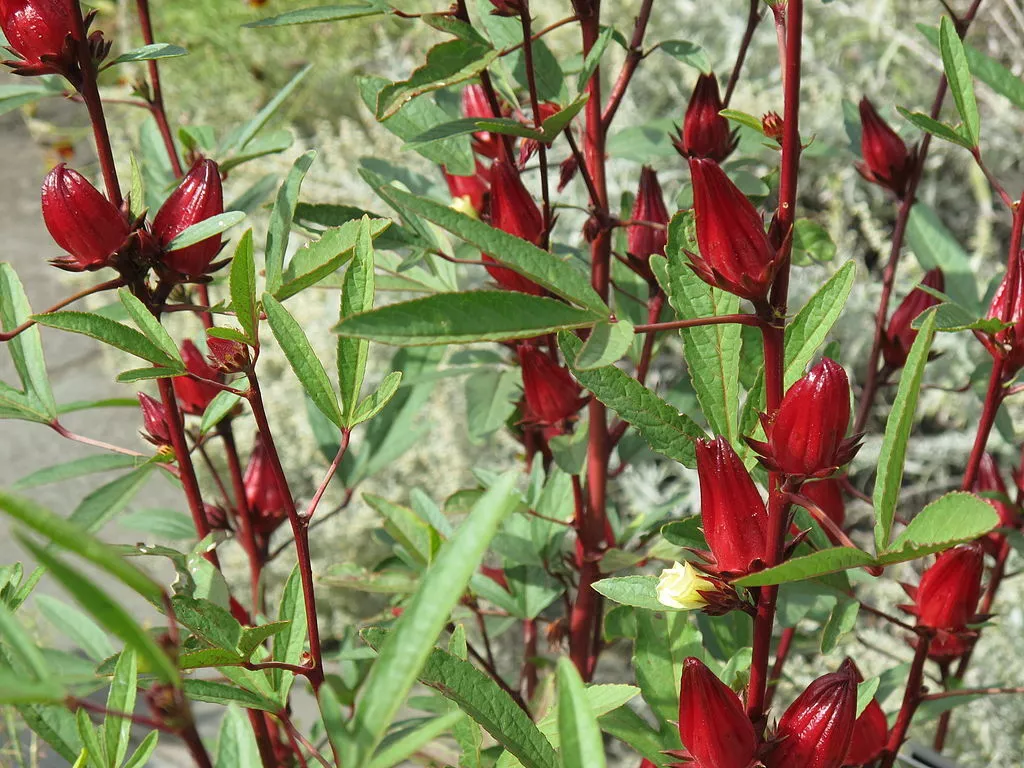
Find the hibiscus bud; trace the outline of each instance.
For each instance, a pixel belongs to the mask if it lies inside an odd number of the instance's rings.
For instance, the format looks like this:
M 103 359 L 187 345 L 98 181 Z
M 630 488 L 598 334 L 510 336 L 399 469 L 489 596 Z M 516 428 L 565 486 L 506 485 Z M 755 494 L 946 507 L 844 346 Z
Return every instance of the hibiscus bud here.
M 689 164 L 693 186 L 696 233 L 700 253 L 691 255 L 692 266 L 699 276 L 711 285 L 756 302 L 764 301 L 772 284 L 778 265 L 778 254 L 768 239 L 761 217 L 750 202 L 713 160 L 691 159 Z
M 934 564 L 925 571 L 916 589 L 912 588 L 907 590 L 916 604 L 908 610 L 916 615 L 918 626 L 953 632 L 961 631 L 974 621 L 981 593 L 984 554 L 981 546 L 977 542 L 966 545 L 961 545 L 939 554 Z
M 196 163 L 164 203 L 153 220 L 152 231 L 161 244 L 165 248 L 176 236 L 191 226 L 224 212 L 223 195 L 219 168 L 214 161 L 204 159 Z M 221 236 L 215 235 L 196 244 L 167 253 L 163 260 L 168 267 L 182 274 L 190 276 L 202 276 L 221 248 Z
M 1013 377 L 1024 365 L 1024 251 L 1018 253 L 1013 286 L 1010 286 L 1010 274 L 1005 275 L 992 300 L 986 317 L 1013 324 L 997 332 L 993 335 L 976 332 L 980 339 L 995 359 L 1003 359 L 1004 368 L 1003 375 L 1006 380 Z
M 999 516 L 1001 528 L 1020 528 L 1021 518 L 1018 508 L 1008 498 L 1008 492 L 995 458 L 992 454 L 986 453 L 982 458 L 974 486 L 974 490 L 980 493 L 986 493 L 998 494 L 999 498 L 985 498 L 995 509 Z M 1004 534 L 994 532 L 988 534 L 982 541 L 982 545 L 988 553 L 996 557 L 1004 544 L 1005 538 Z
M 492 119 L 501 116 L 495 114 L 484 88 L 478 84 L 473 84 L 463 88 L 461 102 L 462 115 L 467 118 Z M 494 159 L 498 157 L 502 149 L 502 135 L 485 131 L 478 131 L 473 134 L 473 148 L 480 155 Z
M 518 161 L 518 166 L 521 168 L 525 167 L 534 154 L 539 150 L 540 142 L 536 139 L 526 139 L 521 143 Z M 560 104 L 550 102 L 543 102 L 539 104 L 537 116 L 537 122 L 541 124 L 561 110 Z M 523 116 L 520 121 L 530 127 L 535 127 L 535 120 L 530 120 Z M 550 146 L 550 141 L 544 145 Z
M 754 763 L 758 747 L 757 736 L 738 696 L 697 658 L 690 657 L 685 660 L 680 683 L 679 736 L 695 768 L 748 768 Z
M 716 584 L 703 576 L 688 562 L 681 563 L 675 562 L 673 566 L 661 572 L 657 589 L 658 601 L 668 607 L 679 610 L 699 610 L 709 604 L 708 596 L 718 591 Z
M 850 746 L 843 763 L 844 766 L 862 766 L 875 760 L 885 747 L 888 739 L 888 723 L 884 712 L 876 699 L 873 698 L 855 722 Z M 857 683 L 863 682 L 863 677 L 854 663 L 850 661 L 853 666 Z
M 845 504 L 841 484 L 836 479 L 828 478 L 821 480 L 807 483 L 802 486 L 801 493 L 816 504 L 826 515 L 830 519 L 840 528 L 845 524 Z
M 0 0 L 0 26 L 11 50 L 20 57 L 20 61 L 10 62 L 18 74 L 35 74 L 60 73 L 61 69 L 56 60 L 62 57 L 67 39 L 72 33 L 72 21 L 70 0 Z
M 81 174 L 62 163 L 54 168 L 46 177 L 42 185 L 41 204 L 44 223 L 56 243 L 70 254 L 70 258 L 54 261 L 59 266 L 77 271 L 97 269 L 106 266 L 112 254 L 120 248 L 129 234 L 129 226 L 121 212 L 108 200 Z
M 471 176 L 456 176 L 445 171 L 444 175 L 454 203 L 453 207 L 476 218 L 485 210 L 486 199 L 489 192 L 489 182 L 490 170 L 477 161 L 475 174 Z
M 762 131 L 767 138 L 772 139 L 780 143 L 782 142 L 784 127 L 784 119 L 776 112 L 772 111 L 762 115 Z
M 768 517 L 764 503 L 752 479 L 726 438 L 720 436 L 712 440 L 696 440 L 696 455 L 701 497 L 701 512 L 704 534 L 719 570 L 724 573 L 747 573 L 756 561 L 764 561 L 766 556 L 768 533 Z
M 257 436 L 243 477 L 246 499 L 253 521 L 254 530 L 263 537 L 269 536 L 287 517 L 285 506 L 270 459 L 261 437 Z
M 720 114 L 724 106 L 719 94 L 718 82 L 714 74 L 701 74 L 697 81 L 687 109 L 683 124 L 674 143 L 680 154 L 687 158 L 707 158 L 721 163 L 735 148 L 737 143 L 736 134 L 730 132 L 729 121 Z
M 139 393 L 138 397 L 144 421 L 144 427 L 143 436 L 150 442 L 157 446 L 170 446 L 171 442 L 167 421 L 167 415 L 162 403 L 143 393 Z
M 212 384 L 183 375 L 172 378 L 172 384 L 181 408 L 186 414 L 201 415 L 220 390 Z M 218 371 L 209 365 L 193 342 L 186 339 L 181 346 L 181 356 L 189 374 L 213 381 L 219 381 L 221 377 Z
M 910 349 L 919 331 L 912 327 L 912 322 L 925 310 L 939 303 L 939 299 L 918 286 L 905 297 L 891 317 L 883 341 L 883 354 L 885 362 L 890 368 L 897 369 L 903 367 Z M 944 291 L 944 275 L 939 267 L 927 272 L 920 285 L 940 291 Z
M 554 426 L 576 414 L 585 401 L 581 398 L 581 389 L 567 369 L 553 360 L 546 354 L 526 342 L 518 346 L 518 355 L 522 371 L 525 405 L 524 421 L 545 426 Z
M 900 198 L 904 196 L 908 182 L 916 162 L 916 153 L 908 150 L 905 143 L 893 129 L 884 121 L 867 98 L 862 98 L 859 106 L 862 126 L 861 148 L 863 162 L 857 164 L 857 169 L 865 179 L 891 190 Z
M 824 359 L 787 391 L 777 411 L 773 414 L 761 414 L 761 420 L 768 442 L 748 441 L 761 456 L 762 463 L 770 469 L 799 477 L 823 476 L 851 460 L 859 448 L 859 436 L 844 438 L 850 419 L 850 390 L 847 375 L 841 366 L 828 358 Z
M 537 245 L 543 238 L 543 215 L 527 189 L 523 184 L 518 171 L 506 160 L 494 162 L 491 170 L 490 223 L 496 228 Z M 489 273 L 502 288 L 534 295 L 543 295 L 545 289 L 511 269 L 488 264 L 486 268 Z M 485 253 L 483 261 L 493 263 L 497 260 Z
M 852 740 L 857 707 L 857 679 L 852 663 L 848 659 L 837 672 L 824 675 L 810 684 L 785 712 L 779 722 L 775 736 L 777 743 L 763 761 L 768 768 L 841 768 Z
M 667 244 L 667 226 L 669 222 L 669 215 L 655 171 L 650 166 L 644 166 L 641 172 L 640 183 L 631 217 L 635 221 L 663 225 L 659 228 L 645 224 L 632 224 L 628 229 L 628 253 L 634 257 L 646 261 L 653 255 L 663 255 Z
M 492 15 L 507 17 L 512 17 L 521 15 L 524 10 L 522 0 L 490 0 L 491 4 L 494 8 Z
M 214 368 L 223 373 L 236 373 L 247 369 L 250 364 L 250 359 L 248 346 L 238 341 L 211 336 L 207 338 L 208 359 Z

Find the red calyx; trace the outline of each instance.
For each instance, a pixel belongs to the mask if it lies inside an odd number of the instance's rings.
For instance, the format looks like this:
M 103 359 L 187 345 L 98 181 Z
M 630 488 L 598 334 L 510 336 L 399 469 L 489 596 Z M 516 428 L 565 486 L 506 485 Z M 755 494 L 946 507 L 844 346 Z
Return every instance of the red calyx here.
M 862 126 L 861 148 L 863 162 L 857 164 L 857 169 L 866 180 L 889 189 L 902 199 L 906 192 L 906 188 L 916 162 L 916 151 L 909 151 L 905 143 L 893 129 L 884 121 L 867 98 L 862 98 L 859 107 Z
M 985 453 L 982 459 L 974 486 L 974 490 L 981 493 L 988 492 L 998 494 L 1001 498 L 985 498 L 995 508 L 999 516 L 1001 528 L 1020 528 L 1022 521 L 1019 510 L 1009 499 L 1007 489 L 995 458 L 991 453 Z M 996 556 L 1004 544 L 1006 537 L 1002 534 L 994 532 L 987 535 L 982 541 L 982 545 L 988 553 Z
M 764 302 L 778 269 L 778 256 L 765 231 L 761 217 L 750 202 L 713 160 L 691 159 L 689 164 L 693 186 L 696 233 L 700 254 L 690 254 L 692 267 L 699 276 L 711 285 L 755 302 Z
M 73 64 L 74 55 L 68 44 L 72 31 L 72 12 L 69 0 L 0 0 L 0 26 L 12 52 L 21 58 L 7 63 L 14 68 L 17 75 L 65 74 L 68 64 Z
M 211 336 L 207 338 L 208 360 L 216 370 L 225 373 L 236 373 L 248 369 L 250 364 L 249 346 L 237 341 Z
M 906 296 L 892 315 L 883 342 L 882 350 L 885 362 L 890 368 L 899 369 L 905 364 L 910 348 L 917 336 L 918 331 L 912 327 L 912 322 L 925 310 L 939 303 L 939 299 L 917 286 Z M 939 267 L 927 272 L 920 285 L 940 291 L 944 291 L 944 275 Z
M 845 438 L 850 419 L 850 392 L 848 379 L 844 369 L 835 361 L 825 358 L 787 391 L 778 410 L 773 414 L 762 414 L 761 419 L 767 438 L 766 443 L 748 439 L 748 443 L 760 454 L 761 463 L 770 469 L 797 477 L 823 477 L 851 460 L 859 448 L 859 435 Z
M 670 218 L 656 173 L 650 166 L 643 166 L 639 186 L 631 217 L 635 221 L 661 225 L 661 229 L 644 224 L 632 224 L 628 229 L 627 250 L 630 255 L 645 262 L 653 255 L 664 255 L 667 242 L 667 226 Z
M 467 118 L 493 119 L 502 115 L 496 115 L 483 87 L 477 83 L 464 87 L 462 92 L 461 103 L 462 115 Z M 473 134 L 473 148 L 480 155 L 493 159 L 498 158 L 502 151 L 502 135 L 484 131 L 478 131 Z
M 862 766 L 875 760 L 886 746 L 888 735 L 888 725 L 886 716 L 877 700 L 873 698 L 855 722 L 849 749 L 843 763 L 844 766 Z M 863 677 L 854 662 L 850 661 L 853 666 L 857 683 L 863 682 Z
M 978 337 L 995 359 L 1003 359 L 1004 363 L 1003 375 L 1005 380 L 1011 378 L 1024 366 L 1024 251 L 1017 254 L 1014 284 L 1010 285 L 1010 274 L 1006 274 L 991 301 L 987 317 L 1013 324 L 993 334 L 988 334 L 976 331 Z
M 68 258 L 53 260 L 54 265 L 69 271 L 95 270 L 109 265 L 113 254 L 121 248 L 129 234 L 129 225 L 124 215 L 81 174 L 62 163 L 54 168 L 44 179 L 41 192 L 41 204 L 44 223 L 56 243 L 69 254 Z
M 163 204 L 153 220 L 152 231 L 162 247 L 166 248 L 176 236 L 193 225 L 224 212 L 223 194 L 219 169 L 214 161 L 205 159 L 197 162 Z M 163 264 L 182 275 L 197 277 L 204 274 L 221 247 L 221 236 L 215 235 L 196 244 L 164 254 Z
M 940 630 L 954 634 L 965 631 L 968 625 L 976 620 L 976 614 L 981 593 L 981 582 L 984 565 L 984 554 L 981 545 L 975 542 L 967 545 L 961 545 L 939 554 L 934 564 L 925 571 L 917 587 L 906 589 L 914 601 L 914 606 L 902 606 L 906 611 L 917 616 L 917 626 Z
M 537 151 L 540 145 L 539 141 L 535 139 L 526 139 L 521 143 L 518 161 L 518 167 L 523 169 Z M 537 117 L 539 123 L 543 124 L 546 120 L 559 112 L 562 108 L 557 103 L 549 102 L 541 102 L 539 106 Z M 521 122 L 530 127 L 535 127 L 535 121 L 523 115 L 520 118 Z M 550 146 L 549 142 L 546 146 Z
M 209 404 L 220 391 L 215 385 L 186 376 L 177 376 L 172 378 L 172 384 L 181 408 L 187 414 L 202 415 Z M 212 381 L 221 381 L 221 375 L 217 370 L 209 365 L 193 342 L 187 339 L 181 345 L 181 355 L 187 370 L 191 374 Z
M 281 493 L 267 452 L 261 437 L 256 438 L 243 479 L 247 503 L 252 517 L 254 531 L 265 539 L 287 518 L 284 499 Z
M 813 501 L 840 529 L 845 523 L 845 503 L 841 484 L 836 479 L 828 478 L 822 480 L 806 483 L 801 488 L 801 494 Z
M 485 212 L 490 183 L 490 170 L 477 160 L 476 165 L 476 173 L 472 176 L 456 176 L 445 171 L 444 175 L 452 197 L 456 200 L 460 198 L 468 199 L 470 205 L 475 213 L 480 214 Z
M 704 533 L 719 572 L 723 574 L 745 574 L 765 559 L 768 537 L 768 515 L 763 501 L 754 483 L 739 457 L 725 438 L 720 436 L 712 440 L 696 440 L 696 457 L 701 496 L 701 513 Z
M 142 434 L 147 440 L 158 447 L 169 446 L 171 442 L 167 421 L 167 415 L 162 403 L 143 393 L 139 393 L 138 397 L 144 421 L 144 430 Z
M 674 143 L 681 155 L 687 158 L 706 158 L 720 163 L 728 157 L 736 147 L 738 141 L 736 132 L 730 132 L 728 119 L 720 115 L 724 105 L 719 94 L 718 82 L 714 74 L 701 74 L 697 81 L 686 112 L 682 126 Z
M 691 656 L 685 660 L 681 678 L 679 714 L 679 734 L 689 759 L 696 768 L 749 768 L 754 764 L 758 746 L 757 736 L 738 696 L 698 659 Z
M 495 162 L 491 169 L 490 222 L 493 227 L 537 245 L 543 241 L 544 234 L 543 214 L 523 184 L 518 171 L 507 161 L 501 160 Z M 545 289 L 511 269 L 489 265 L 485 268 L 502 288 L 534 295 L 545 295 Z M 484 254 L 483 261 L 497 264 L 497 258 Z
M 847 659 L 837 672 L 824 675 L 810 684 L 785 712 L 779 722 L 775 735 L 775 745 L 765 756 L 764 763 L 769 768 L 842 768 L 852 740 L 857 706 L 857 683 L 856 674 L 851 662 Z
M 529 423 L 551 427 L 558 426 L 575 415 L 586 401 L 581 396 L 581 389 L 567 369 L 527 342 L 519 345 L 517 351 L 522 371 L 525 405 L 523 420 Z

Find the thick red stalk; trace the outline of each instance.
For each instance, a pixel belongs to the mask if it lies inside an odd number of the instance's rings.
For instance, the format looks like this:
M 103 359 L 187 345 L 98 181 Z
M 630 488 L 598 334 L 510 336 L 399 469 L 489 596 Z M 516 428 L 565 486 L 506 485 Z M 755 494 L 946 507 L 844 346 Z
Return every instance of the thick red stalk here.
M 644 56 L 643 49 L 643 42 L 649 22 L 653 6 L 653 0 L 643 0 L 640 10 L 635 21 L 633 34 L 625 61 L 618 77 L 610 92 L 608 103 L 603 111 L 602 118 L 603 130 L 607 131 L 614 119 L 636 70 Z

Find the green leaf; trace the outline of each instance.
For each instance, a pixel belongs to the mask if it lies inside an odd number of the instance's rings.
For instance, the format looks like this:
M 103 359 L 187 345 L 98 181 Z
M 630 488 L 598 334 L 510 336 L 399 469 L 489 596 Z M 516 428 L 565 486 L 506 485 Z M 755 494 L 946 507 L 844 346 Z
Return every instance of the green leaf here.
M 207 406 L 202 415 L 200 426 L 200 434 L 204 435 L 216 426 L 226 417 L 230 414 L 241 400 L 241 396 L 226 390 L 222 390 L 217 393 Z
M 56 418 L 57 410 L 47 375 L 40 334 L 38 328 L 33 327 L 24 331 L 6 343 L 23 387 L 35 409 L 39 410 L 42 422 Z M 5 331 L 10 331 L 31 317 L 31 309 L 22 285 L 13 267 L 8 263 L 0 263 L 0 326 Z
M 166 43 L 152 43 L 132 50 L 120 55 L 106 64 L 103 69 L 123 63 L 145 61 L 184 56 L 188 55 L 188 51 L 182 47 Z
M 374 253 L 369 218 L 365 215 L 360 222 L 352 261 L 345 273 L 341 299 L 340 320 L 373 309 L 375 288 L 374 275 Z M 337 345 L 337 363 L 344 422 L 350 429 L 353 424 L 367 363 L 369 343 L 362 339 L 340 336 Z
M 13 657 L 30 670 L 35 680 L 44 681 L 52 676 L 48 663 L 42 653 L 11 611 L 4 603 L 0 601 L 0 634 Z
M 230 272 L 230 283 L 231 307 L 236 314 L 236 318 L 251 344 L 257 341 L 258 316 L 256 305 L 256 287 L 253 234 L 250 228 L 240 239 L 231 263 Z
M 879 687 L 881 681 L 879 677 L 873 677 L 858 684 L 856 716 L 859 718 L 864 711 L 874 698 L 875 694 Z
M 12 704 L 21 705 L 55 703 L 59 702 L 63 707 L 63 702 L 67 695 L 67 691 L 58 680 L 52 678 L 41 681 L 28 679 L 18 674 L 8 670 L 0 669 L 0 704 Z
M 224 144 L 219 148 L 218 155 L 224 155 L 232 151 L 236 152 L 245 148 L 248 143 L 257 135 L 312 69 L 311 64 L 304 67 L 292 77 L 286 85 L 248 122 L 237 131 L 226 138 Z M 227 163 L 222 163 L 223 168 Z
M 724 436 L 734 445 L 738 445 L 737 418 L 739 403 L 739 369 L 741 346 L 741 326 L 737 324 L 718 324 L 680 330 L 687 367 L 701 410 L 713 432 Z M 668 259 L 657 257 L 651 259 L 651 266 L 679 319 L 690 319 L 738 313 L 739 298 L 713 288 L 697 276 L 687 264 L 682 250 L 685 242 L 684 230 L 689 214 L 673 217 L 669 230 Z
M 137 663 L 135 651 L 129 646 L 119 656 L 116 664 L 106 705 L 109 713 L 118 712 L 131 713 L 135 710 L 137 679 Z M 122 718 L 109 714 L 105 718 L 102 731 L 105 742 L 105 751 L 111 765 L 119 767 L 127 755 L 130 738 L 132 722 L 130 718 Z
M 117 555 L 110 547 L 91 536 L 85 528 L 58 516 L 31 500 L 0 491 L 0 507 L 12 517 L 64 549 L 69 550 L 92 562 L 150 601 L 158 604 L 162 601 L 164 593 L 161 587 L 147 575 Z
M 860 605 L 856 600 L 839 599 L 832 610 L 827 621 L 822 633 L 820 648 L 822 654 L 830 654 L 838 645 L 840 639 L 854 629 L 859 611 Z
M 970 72 L 977 78 L 991 87 L 994 91 L 1007 98 L 1018 108 L 1024 108 L 1024 81 L 1000 63 L 972 46 L 965 45 L 964 48 Z M 917 27 L 934 46 L 939 47 L 940 34 L 938 28 L 918 24 Z
M 148 762 L 152 754 L 155 750 L 158 744 L 159 732 L 154 730 L 149 733 L 142 741 L 122 768 L 143 768 Z
M 143 335 L 159 348 L 176 367 L 184 368 L 184 363 L 181 357 L 177 346 L 172 338 L 152 313 L 147 309 L 143 303 L 126 288 L 120 288 L 118 292 L 118 296 L 123 306 Z
M 108 760 L 104 744 L 100 741 L 98 730 L 93 725 L 86 709 L 79 709 L 76 713 L 78 732 L 83 744 L 83 758 L 87 757 L 89 766 L 96 768 L 105 768 Z M 75 768 L 87 765 L 81 757 L 76 763 Z
M 663 51 L 674 58 L 697 69 L 705 74 L 711 74 L 713 70 L 707 53 L 700 45 L 684 40 L 669 40 L 661 42 L 658 47 Z
M 67 480 L 95 473 L 134 467 L 146 461 L 144 458 L 115 454 L 98 454 L 43 468 L 21 478 L 9 487 L 13 490 L 22 490 Z
M 274 294 L 281 302 L 297 293 L 330 277 L 353 257 L 360 224 L 358 219 L 324 231 L 319 239 L 305 244 L 292 257 L 285 272 L 282 285 Z M 391 222 L 385 219 L 372 219 L 370 223 L 371 235 L 375 238 L 390 228 Z
M 146 213 L 146 204 L 144 180 L 142 170 L 138 162 L 134 153 L 130 153 L 129 157 L 130 161 L 130 189 L 128 197 L 129 207 L 129 212 L 133 219 L 141 218 Z
M 606 764 L 600 728 L 587 700 L 584 684 L 572 661 L 565 655 L 559 659 L 557 671 L 558 699 L 558 719 L 561 763 L 564 768 L 603 768 Z
M 879 561 L 884 564 L 918 558 L 934 552 L 943 551 L 957 544 L 977 539 L 999 526 L 999 516 L 990 503 L 973 494 L 962 492 L 951 492 L 927 505 L 920 513 L 913 518 L 904 530 L 880 556 Z
M 258 709 L 275 714 L 281 710 L 281 704 L 271 699 L 233 685 L 208 680 L 192 679 L 184 679 L 182 686 L 185 694 L 189 699 L 223 705 L 237 704 L 248 709 Z
M 114 655 L 115 650 L 107 636 L 89 617 L 75 608 L 48 595 L 40 594 L 35 597 L 35 604 L 39 611 L 57 630 L 65 635 L 93 661 L 100 662 Z
M 164 538 L 185 541 L 193 541 L 197 538 L 193 522 L 190 516 L 177 510 L 162 508 L 149 508 L 136 511 L 118 518 L 118 524 L 128 530 L 139 531 Z
M 400 346 L 462 344 L 483 341 L 502 341 L 539 336 L 560 330 L 592 326 L 598 320 L 592 313 L 573 308 L 553 299 L 508 291 L 473 291 L 464 293 L 442 293 L 386 306 L 342 320 L 333 330 L 341 335 L 360 338 Z
M 391 768 L 398 765 L 406 765 L 406 760 L 416 755 L 426 746 L 442 735 L 451 730 L 457 723 L 466 717 L 459 709 L 453 709 L 446 713 L 434 718 L 427 719 L 419 726 L 403 732 L 400 736 L 391 740 L 375 754 L 369 764 L 369 768 Z
M 248 719 L 237 705 L 229 704 L 221 722 L 214 759 L 214 768 L 239 768 L 243 766 L 260 765 L 260 758 L 255 738 Z
M 293 569 L 283 591 L 278 612 L 278 621 L 289 623 L 281 631 L 274 635 L 272 647 L 272 656 L 274 660 L 293 664 L 300 664 L 306 645 L 308 625 L 303 594 L 303 588 L 298 564 Z M 294 673 L 281 670 L 272 670 L 274 685 L 282 701 L 287 701 L 289 693 L 295 677 Z
M 430 656 L 435 642 L 478 567 L 486 549 L 504 519 L 518 503 L 518 495 L 513 492 L 517 474 L 511 472 L 501 476 L 479 500 L 456 532 L 444 545 L 423 579 L 419 590 L 406 605 L 405 610 L 397 621 L 395 630 L 383 645 L 363 687 L 363 693 L 353 720 L 354 741 L 342 756 L 342 763 L 353 767 L 365 765 L 369 756 L 378 744 L 401 707 L 419 672 Z
M 598 399 L 636 429 L 652 449 L 691 468 L 695 466 L 695 440 L 706 436 L 702 429 L 691 419 L 684 415 L 626 373 L 612 366 L 593 371 L 572 371 L 578 381 Z M 559 345 L 567 361 L 575 360 L 583 343 L 572 334 L 562 333 L 559 337 Z
M 940 25 L 939 45 L 944 68 L 951 92 L 962 120 L 965 138 L 969 141 L 971 147 L 977 147 L 980 135 L 980 119 L 973 86 L 971 74 L 963 44 L 953 23 L 947 16 L 943 16 Z
M 70 764 L 74 763 L 81 748 L 81 742 L 77 732 L 77 725 L 75 716 L 66 707 L 62 701 L 59 705 L 49 706 L 22 704 L 17 706 L 17 710 L 28 726 Z M 0 692 L 17 691 L 20 685 L 0 684 Z
M 827 263 L 833 260 L 837 252 L 837 248 L 827 229 L 817 222 L 807 219 L 798 219 L 795 223 L 793 233 L 793 241 L 794 263 L 800 264 L 819 263 Z
M 268 293 L 264 293 L 262 301 L 271 329 L 280 346 L 306 393 L 324 415 L 340 428 L 345 423 L 332 385 L 324 367 L 314 351 L 301 327 L 282 305 Z
M 284 261 L 288 240 L 302 182 L 317 154 L 315 150 L 311 150 L 297 158 L 286 179 L 279 189 L 268 229 L 265 251 L 266 290 L 271 294 L 276 293 L 281 285 Z
M 385 120 L 399 112 L 405 104 L 417 97 L 427 93 L 461 83 L 474 77 L 491 64 L 498 56 L 498 52 L 488 45 L 462 40 L 452 40 L 435 46 L 428 51 L 425 64 L 415 70 L 407 80 L 396 82 L 384 87 L 378 95 L 376 114 L 378 120 Z
M 494 228 L 476 219 L 435 201 L 406 192 L 391 185 L 386 192 L 401 209 L 411 211 L 473 245 L 502 265 L 511 269 L 563 298 L 589 310 L 603 318 L 608 318 L 610 310 L 593 288 L 587 275 L 568 262 L 524 240 Z
M 582 92 L 587 90 L 589 80 L 600 65 L 601 60 L 616 31 L 612 26 L 602 26 L 598 37 L 585 58 L 581 69 L 576 79 L 577 91 Z
M 679 705 L 679 686 L 684 661 L 687 656 L 703 656 L 701 633 L 693 623 L 688 613 L 638 610 L 635 613 L 637 625 L 637 637 L 634 647 L 633 668 L 644 699 L 658 719 L 665 724 L 678 719 Z
M 852 547 L 836 547 L 793 558 L 780 565 L 743 577 L 732 582 L 740 586 L 748 587 L 768 585 L 811 579 L 820 576 L 862 566 L 870 566 L 876 563 L 875 558 L 866 552 Z
M 886 423 L 885 433 L 879 455 L 877 474 L 873 494 L 875 518 L 875 538 L 876 550 L 880 552 L 888 547 L 903 478 L 906 455 L 924 372 L 935 333 L 935 313 L 930 311 L 911 348 L 901 376 L 895 400 Z
M 67 519 L 68 523 L 79 527 L 88 533 L 95 533 L 108 521 L 119 514 L 144 485 L 154 467 L 152 464 L 146 464 L 89 493 L 79 504 Z
M 972 260 L 950 230 L 946 227 L 933 209 L 924 203 L 916 202 L 912 207 L 907 227 L 907 240 L 923 270 L 927 271 L 937 266 L 942 268 L 945 278 L 945 290 L 953 300 L 979 317 L 985 310 L 978 298 L 977 280 Z
M 719 115 L 731 121 L 749 128 L 763 135 L 764 130 L 761 118 L 748 113 L 733 109 L 724 109 L 719 111 Z
M 599 717 L 599 724 L 604 732 L 627 744 L 652 763 L 659 768 L 671 759 L 661 751 L 666 748 L 659 733 L 653 729 L 643 717 L 625 705 Z
M 47 550 L 24 538 L 23 543 L 88 613 L 92 615 L 100 624 L 135 650 L 146 664 L 147 668 L 162 681 L 173 684 L 179 681 L 178 671 L 174 664 L 150 635 L 138 625 L 127 610 L 116 600 L 108 595 L 80 571 L 75 571 Z M 116 555 L 111 558 L 121 561 Z
M 659 577 L 651 575 L 629 575 L 631 576 L 609 578 L 598 581 L 593 584 L 593 589 L 616 603 L 656 611 L 669 611 L 674 610 L 659 601 L 657 594 Z
M 623 357 L 630 348 L 634 338 L 634 327 L 629 321 L 620 319 L 615 322 L 600 322 L 594 326 L 572 366 L 578 370 L 592 370 L 611 365 Z
M 403 376 L 402 372 L 391 372 L 385 377 L 374 391 L 360 402 L 349 424 L 349 429 L 373 418 L 385 408 L 397 392 Z
M 155 344 L 138 331 L 101 315 L 75 311 L 61 311 L 52 313 L 32 316 L 36 321 L 42 325 L 88 336 L 155 364 L 182 373 L 184 368 L 180 367 Z
M 385 519 L 385 531 L 417 561 L 422 565 L 430 565 L 441 543 L 441 537 L 435 528 L 420 518 L 413 510 L 408 507 L 392 503 L 382 498 L 365 493 L 364 500 Z
M 224 213 L 216 215 L 192 225 L 174 237 L 166 247 L 167 252 L 177 251 L 204 241 L 221 233 L 242 222 L 246 217 L 245 213 L 240 211 L 229 211 Z
M 331 22 L 384 14 L 390 10 L 388 4 L 375 0 L 368 2 L 351 3 L 346 5 L 317 7 L 295 10 L 242 25 L 243 27 L 254 28 L 274 27 Z
M 344 753 L 352 742 L 352 738 L 348 730 L 346 716 L 342 710 L 342 703 L 329 679 L 328 684 L 321 686 L 318 694 L 318 702 L 326 733 L 333 751 L 337 754 Z
M 934 119 L 922 112 L 911 112 L 901 107 L 896 108 L 902 116 L 917 127 L 924 131 L 937 137 L 968 149 L 972 148 L 971 143 L 951 126 Z
M 544 737 L 530 718 L 494 680 L 471 664 L 443 650 L 434 648 L 419 673 L 420 682 L 438 691 L 457 705 L 478 723 L 526 768 L 556 768 L 559 760 L 550 743 Z M 380 648 L 392 633 L 372 628 L 363 631 L 363 638 L 374 648 Z

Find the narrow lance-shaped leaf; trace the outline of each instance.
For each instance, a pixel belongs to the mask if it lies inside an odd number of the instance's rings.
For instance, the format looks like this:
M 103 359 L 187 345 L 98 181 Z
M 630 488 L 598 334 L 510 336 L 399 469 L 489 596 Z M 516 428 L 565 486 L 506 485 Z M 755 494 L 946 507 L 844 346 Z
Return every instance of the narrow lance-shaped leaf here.
M 565 655 L 559 659 L 557 671 L 558 697 L 558 720 L 562 768 L 603 768 L 606 763 L 600 728 L 588 702 L 584 684 L 572 661 Z
M 947 79 L 958 111 L 963 121 L 963 134 L 972 147 L 977 147 L 980 136 L 980 119 L 969 66 L 963 44 L 954 24 L 948 16 L 943 16 L 941 21 L 939 46 Z
M 250 342 L 255 342 L 257 338 L 256 284 L 255 273 L 253 233 L 251 229 L 245 232 L 238 244 L 230 267 L 230 291 L 232 306 L 238 322 Z
M 173 359 L 163 352 L 160 348 L 141 333 L 125 325 L 100 315 L 76 311 L 60 311 L 32 317 L 42 325 L 88 336 L 121 350 L 160 366 L 173 370 L 181 371 Z
M 360 222 L 352 261 L 346 271 L 342 289 L 340 319 L 371 310 L 373 306 L 375 288 L 374 277 L 374 253 L 369 218 L 364 216 Z M 362 339 L 339 336 L 337 351 L 337 362 L 344 420 L 350 427 L 357 408 L 368 356 L 369 342 Z
M 57 409 L 47 375 L 39 329 L 32 327 L 5 343 L 10 352 L 25 392 L 39 404 L 39 410 L 51 419 L 57 415 Z M 4 331 L 10 331 L 30 318 L 31 310 L 21 282 L 12 266 L 7 263 L 0 263 L 0 325 Z
M 135 708 L 137 683 L 137 661 L 135 651 L 129 646 L 119 655 L 107 700 L 107 708 L 110 713 L 117 712 L 132 713 Z M 106 753 L 112 766 L 120 766 L 126 757 L 130 739 L 132 723 L 131 719 L 108 714 L 102 728 Z
M 285 253 L 301 185 L 316 156 L 316 151 L 310 150 L 296 160 L 286 179 L 279 189 L 269 225 L 265 251 L 266 290 L 274 294 L 281 285 Z
M 174 363 L 180 367 L 184 366 L 180 353 L 172 337 L 145 305 L 126 288 L 120 288 L 118 292 L 118 296 L 123 306 L 141 332 L 152 342 Z

